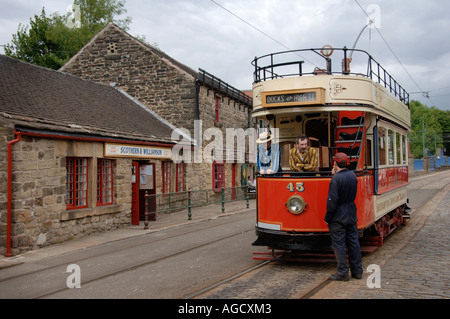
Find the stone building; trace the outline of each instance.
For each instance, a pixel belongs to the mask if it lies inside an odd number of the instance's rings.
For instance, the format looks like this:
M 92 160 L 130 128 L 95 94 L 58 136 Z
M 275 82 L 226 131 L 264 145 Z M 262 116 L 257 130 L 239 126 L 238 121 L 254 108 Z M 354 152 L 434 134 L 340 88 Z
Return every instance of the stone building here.
M 212 161 L 203 161 L 194 163 L 194 153 L 190 158 L 190 162 L 185 162 L 185 187 L 192 189 L 211 189 L 219 192 L 221 187 L 241 186 L 248 170 L 252 170 L 253 163 L 249 163 L 248 152 L 239 155 L 235 147 L 225 146 L 227 128 L 241 129 L 246 130 L 251 124 L 249 114 L 252 107 L 252 98 L 203 70 L 195 71 L 172 58 L 160 50 L 136 39 L 121 29 L 113 23 L 109 23 L 104 29 L 95 36 L 72 58 L 59 70 L 89 80 L 108 85 L 113 84 L 138 100 L 143 104 L 176 127 L 186 129 L 188 134 L 197 141 L 196 149 L 204 150 L 211 141 L 204 137 L 207 130 L 213 128 L 220 129 L 223 140 L 223 147 L 216 147 Z M 166 163 L 164 167 L 156 167 L 164 176 L 166 188 L 162 192 L 176 192 L 176 167 Z M 230 160 L 230 154 L 235 154 L 235 160 Z M 226 162 L 221 164 L 220 157 Z
M 33 65 L 4 56 L 0 56 L 0 168 L 0 252 L 10 255 L 84 236 L 91 233 L 115 229 L 139 220 L 142 213 L 142 191 L 162 192 L 164 185 L 163 176 L 156 173 L 156 168 L 172 162 L 172 149 L 175 144 L 170 137 L 176 128 L 120 89 L 92 82 L 67 74 Z M 178 163 L 172 165 L 180 171 Z

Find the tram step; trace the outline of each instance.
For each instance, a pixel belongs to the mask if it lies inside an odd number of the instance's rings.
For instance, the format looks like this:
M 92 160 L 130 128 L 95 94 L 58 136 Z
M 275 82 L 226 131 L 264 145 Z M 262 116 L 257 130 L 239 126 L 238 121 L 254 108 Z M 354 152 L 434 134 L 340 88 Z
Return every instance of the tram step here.
M 353 133 L 347 132 L 344 131 L 339 133 L 339 141 L 357 141 L 362 139 L 362 134 L 364 133 L 360 130 L 357 130 L 359 131 Z
M 351 119 L 347 117 L 343 117 L 341 120 L 341 125 L 347 126 L 350 125 L 359 125 L 361 122 L 361 125 L 363 125 L 365 120 L 365 118 L 361 118 L 361 116 L 358 116 L 357 118 Z
M 335 141 L 336 144 L 351 143 L 351 144 L 356 143 L 361 143 L 361 140 L 344 140 L 340 141 Z

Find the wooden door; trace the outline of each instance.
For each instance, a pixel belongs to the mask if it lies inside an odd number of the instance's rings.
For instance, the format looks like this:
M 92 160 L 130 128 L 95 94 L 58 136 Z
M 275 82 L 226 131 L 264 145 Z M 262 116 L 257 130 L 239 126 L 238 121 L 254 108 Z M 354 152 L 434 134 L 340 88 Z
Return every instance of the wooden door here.
M 139 174 L 139 163 L 137 162 L 132 162 L 132 205 L 131 209 L 132 217 L 132 225 L 139 225 Z
M 231 200 L 235 200 L 236 190 L 235 192 L 236 180 L 236 164 L 232 164 L 232 185 Z
M 140 165 L 139 170 L 139 177 L 140 207 L 140 211 L 139 216 L 140 220 L 145 220 L 145 194 L 152 195 L 156 194 L 155 164 L 156 163 L 146 163 Z M 147 200 L 149 216 L 149 220 L 156 220 L 156 196 L 149 196 Z

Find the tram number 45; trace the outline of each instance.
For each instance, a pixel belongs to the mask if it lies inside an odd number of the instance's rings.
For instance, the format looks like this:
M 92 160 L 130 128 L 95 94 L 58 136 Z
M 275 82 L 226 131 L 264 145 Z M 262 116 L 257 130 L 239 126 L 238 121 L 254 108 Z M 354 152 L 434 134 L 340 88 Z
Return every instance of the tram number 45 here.
M 291 192 L 294 192 L 296 190 L 299 192 L 303 192 L 305 190 L 303 182 L 296 182 L 294 188 L 294 184 L 295 183 L 291 182 L 287 185 L 287 189 Z

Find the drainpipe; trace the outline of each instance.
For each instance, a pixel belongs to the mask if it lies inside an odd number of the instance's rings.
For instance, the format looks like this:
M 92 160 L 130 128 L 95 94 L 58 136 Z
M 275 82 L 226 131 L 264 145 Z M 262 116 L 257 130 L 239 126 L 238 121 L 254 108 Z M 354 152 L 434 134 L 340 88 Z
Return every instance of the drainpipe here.
M 195 80 L 196 94 L 196 101 L 195 99 L 197 115 L 197 120 L 200 120 L 200 111 L 199 100 L 199 96 L 200 86 L 199 79 L 197 79 Z
M 12 220 L 11 222 L 12 216 L 11 212 L 12 210 L 12 144 L 19 142 L 21 139 L 21 133 L 15 131 L 17 138 L 8 142 L 7 157 L 8 162 L 7 163 L 8 167 L 7 168 L 7 233 L 6 250 L 5 257 L 12 257 L 11 248 L 11 226 Z

